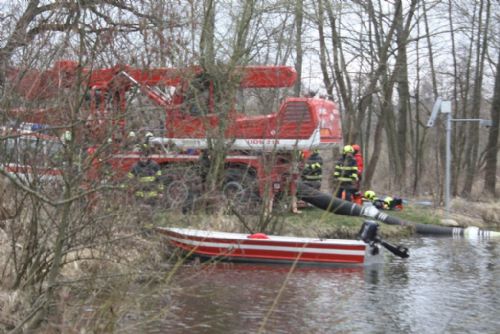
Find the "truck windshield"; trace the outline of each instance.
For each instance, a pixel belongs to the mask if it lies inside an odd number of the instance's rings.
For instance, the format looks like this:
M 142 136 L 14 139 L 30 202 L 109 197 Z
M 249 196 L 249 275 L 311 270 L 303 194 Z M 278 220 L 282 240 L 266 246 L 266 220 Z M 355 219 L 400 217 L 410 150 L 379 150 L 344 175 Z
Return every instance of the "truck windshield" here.
M 43 168 L 48 168 L 54 165 L 54 161 L 61 150 L 62 146 L 58 141 L 42 138 L 35 136 L 24 136 L 12 137 L 2 141 L 0 145 L 0 159 L 3 164 L 12 164 Z

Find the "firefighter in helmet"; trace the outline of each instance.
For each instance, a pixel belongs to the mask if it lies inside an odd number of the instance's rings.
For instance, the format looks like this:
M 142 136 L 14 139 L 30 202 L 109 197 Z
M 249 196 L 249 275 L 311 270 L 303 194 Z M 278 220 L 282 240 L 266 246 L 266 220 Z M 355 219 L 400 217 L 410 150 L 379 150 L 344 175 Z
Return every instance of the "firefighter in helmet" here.
M 159 150 L 159 146 L 158 146 L 153 143 L 154 134 L 152 132 L 148 131 L 149 132 L 146 132 L 144 136 L 144 140 L 143 145 L 147 145 L 149 148 L 150 154 L 155 154 L 159 153 L 158 148 Z
M 73 138 L 71 131 L 67 130 L 61 135 L 60 139 L 63 145 L 69 145 Z
M 373 190 L 368 190 L 364 192 L 363 197 L 363 202 L 365 203 L 369 203 L 379 209 L 383 209 L 384 207 L 384 201 L 378 198 L 376 194 Z
M 353 156 L 357 163 L 358 171 L 358 179 L 357 184 L 356 186 L 358 190 L 360 189 L 360 185 L 364 168 L 364 160 L 362 155 L 360 146 L 357 144 L 353 144 L 352 146 L 354 150 L 354 152 Z
M 403 201 L 401 198 L 397 197 L 386 196 L 382 201 L 381 199 L 382 205 L 382 209 L 387 210 L 402 210 L 403 208 Z
M 335 166 L 333 176 L 335 181 L 337 181 L 337 188 L 336 197 L 341 198 L 344 193 L 346 201 L 351 201 L 353 194 L 357 192 L 358 170 L 357 163 L 353 156 L 354 150 L 351 145 L 347 145 L 343 147 L 342 156 L 337 162 Z
M 153 133 L 149 131 L 147 132 L 146 133 L 144 137 L 145 139 L 145 144 L 149 145 L 151 144 L 150 141 L 154 135 L 153 134 Z
M 403 208 L 403 199 L 402 199 L 398 197 L 392 197 L 388 196 L 384 198 L 384 209 L 387 210 L 402 210 Z
M 312 153 L 307 159 L 305 163 L 304 168 L 302 172 L 302 179 L 304 183 L 320 191 L 321 186 L 322 174 L 323 160 L 319 153 L 319 149 L 315 148 Z
M 149 145 L 144 144 L 141 148 L 140 157 L 138 162 L 134 164 L 131 170 L 128 174 L 128 179 L 134 190 L 134 195 L 136 199 L 148 205 L 153 206 L 157 204 L 159 198 L 161 198 L 163 193 L 163 184 L 161 178 L 162 175 L 160 167 L 157 162 L 156 162 L 150 158 L 150 153 L 151 153 Z
M 365 192 L 363 198 L 365 201 L 370 202 L 377 208 L 383 210 L 402 210 L 403 199 L 399 198 L 394 198 L 390 196 L 387 196 L 382 199 L 378 198 L 373 190 L 369 190 Z
M 366 190 L 363 197 L 367 200 L 372 201 L 376 199 L 377 199 L 376 193 L 375 192 L 371 190 L 367 190 L 367 192 Z
M 363 157 L 361 153 L 361 149 L 359 145 L 357 144 L 353 144 L 352 147 L 354 150 L 354 159 L 356 160 L 358 167 L 358 174 L 360 181 L 361 179 L 361 177 L 364 167 Z
M 129 151 L 140 152 L 141 150 L 141 145 L 135 132 L 133 131 L 129 131 L 124 139 L 123 144 L 123 148 L 125 151 Z

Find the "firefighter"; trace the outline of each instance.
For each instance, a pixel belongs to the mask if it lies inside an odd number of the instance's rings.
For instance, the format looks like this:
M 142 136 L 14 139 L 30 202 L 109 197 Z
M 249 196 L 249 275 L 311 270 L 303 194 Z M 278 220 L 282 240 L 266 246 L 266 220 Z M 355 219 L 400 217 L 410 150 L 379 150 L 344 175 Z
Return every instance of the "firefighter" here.
M 395 197 L 394 198 L 392 197 L 388 196 L 384 198 L 384 204 L 383 209 L 388 210 L 402 210 L 403 208 L 403 201 L 401 198 Z
M 305 163 L 304 168 L 302 172 L 302 178 L 303 182 L 309 186 L 313 187 L 315 189 L 320 190 L 321 187 L 322 173 L 323 160 L 319 153 L 319 149 L 314 149 L 312 154 L 308 158 Z
M 351 145 L 345 145 L 342 152 L 342 157 L 338 160 L 335 166 L 333 177 L 338 183 L 338 187 L 336 197 L 341 198 L 344 192 L 346 201 L 351 201 L 352 195 L 356 193 L 357 189 L 356 185 L 358 180 L 358 169 L 356 161 L 353 156 L 354 150 Z
M 61 135 L 60 139 L 63 145 L 69 145 L 72 140 L 72 135 L 71 131 L 67 130 Z
M 123 148 L 127 151 L 135 151 L 137 148 L 137 137 L 135 132 L 134 131 L 130 131 L 127 135 L 124 142 L 123 143 Z
M 384 207 L 384 201 L 378 198 L 375 192 L 371 190 L 368 190 L 364 192 L 363 198 L 363 202 L 365 202 L 369 203 L 379 209 L 383 209 Z
M 146 131 L 145 137 L 144 135 L 145 140 L 144 144 L 149 145 L 151 144 L 150 141 L 153 136 L 154 136 L 153 133 L 148 131 L 147 133 Z
M 364 193 L 363 199 L 370 202 L 377 208 L 383 210 L 402 210 L 402 206 L 403 202 L 401 198 L 394 198 L 390 196 L 387 196 L 382 199 L 378 198 L 373 190 L 369 190 Z
M 354 159 L 356 160 L 358 169 L 358 179 L 356 187 L 359 191 L 360 187 L 360 184 L 362 179 L 362 175 L 364 168 L 363 155 L 362 157 L 360 146 L 357 144 L 353 144 L 352 146 L 354 150 Z M 358 195 L 361 197 L 361 194 Z
M 366 190 L 363 196 L 363 199 L 370 201 L 372 201 L 376 199 L 377 199 L 376 193 L 375 192 L 371 190 L 367 190 L 367 192 Z
M 388 196 L 386 198 L 385 196 L 383 203 L 384 201 L 384 209 L 388 210 L 392 208 L 393 207 L 394 199 L 392 197 Z
M 357 144 L 353 144 L 352 147 L 354 149 L 354 153 L 353 155 L 357 163 L 358 171 L 358 179 L 361 180 L 364 167 L 363 156 L 362 157 L 360 146 Z
M 163 184 L 161 178 L 162 173 L 160 167 L 157 162 L 156 162 L 150 158 L 150 147 L 147 145 L 143 145 L 138 162 L 134 164 L 131 170 L 128 174 L 128 178 L 134 190 L 134 195 L 137 200 L 144 204 L 151 206 L 155 206 L 160 198 L 163 196 Z
M 140 145 L 146 145 L 149 147 L 150 153 L 151 154 L 158 154 L 161 152 L 160 147 L 160 146 L 153 143 L 154 134 L 152 132 L 148 131 L 145 135 L 144 138 L 144 142 Z
M 72 154 L 71 146 L 73 139 L 73 137 L 71 131 L 67 130 L 63 132 L 59 139 L 61 140 L 62 148 L 57 150 L 57 151 L 53 156 L 52 161 L 56 166 L 61 167 L 65 166 L 66 167 L 68 166 L 69 158 Z

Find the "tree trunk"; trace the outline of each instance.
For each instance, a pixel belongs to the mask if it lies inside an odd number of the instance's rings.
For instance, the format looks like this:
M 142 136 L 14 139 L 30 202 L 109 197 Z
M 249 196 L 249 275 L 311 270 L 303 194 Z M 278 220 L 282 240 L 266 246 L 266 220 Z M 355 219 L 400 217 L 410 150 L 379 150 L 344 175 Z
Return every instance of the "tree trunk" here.
M 459 91 L 458 87 L 460 82 L 458 72 L 458 64 L 456 42 L 454 24 L 452 10 L 452 4 L 451 0 L 448 3 L 448 17 L 450 29 L 451 44 L 452 50 L 451 55 L 453 59 L 453 100 L 456 112 L 458 110 L 459 102 Z M 454 196 L 457 192 L 457 184 L 456 180 L 458 175 L 459 161 L 461 161 L 461 158 L 454 154 L 452 154 L 451 161 L 452 166 L 450 178 L 453 185 L 451 192 Z M 452 153 L 457 152 L 456 148 L 460 145 L 456 139 L 455 133 L 454 138 L 455 147 L 452 148 Z M 437 97 L 437 90 L 435 94 L 435 97 Z M 430 39 L 428 39 L 428 43 L 430 43 Z M 465 140 L 465 138 L 461 138 L 461 140 Z
M 488 140 L 485 159 L 486 161 L 484 181 L 484 192 L 494 198 L 496 194 L 497 165 L 498 161 L 498 140 L 499 134 L 500 112 L 500 52 L 498 52 L 498 58 L 496 68 L 496 72 L 493 101 L 491 108 L 491 119 L 493 123 L 492 127 L 489 130 Z
M 302 71 L 303 55 L 302 43 L 303 25 L 303 0 L 296 0 L 295 5 L 295 24 L 296 32 L 295 36 L 296 54 L 296 58 L 295 67 L 297 74 L 297 80 L 294 86 L 294 96 L 300 96 L 301 92 Z
M 320 66 L 324 85 L 326 90 L 327 96 L 331 99 L 333 99 L 333 84 L 328 71 L 329 66 L 327 54 L 326 43 L 324 28 L 324 6 L 322 0 L 318 0 L 317 11 L 318 24 L 317 25 L 318 29 L 320 52 L 319 56 L 320 60 Z
M 26 9 L 20 18 L 16 23 L 14 29 L 8 38 L 4 46 L 0 50 L 0 86 L 4 86 L 3 85 L 5 79 L 4 74 L 6 73 L 7 65 L 15 50 L 19 47 L 23 45 L 28 42 L 28 28 L 30 24 L 38 14 L 38 8 L 39 0 L 30 0 Z
M 479 118 L 479 112 L 481 108 L 482 96 L 482 81 L 484 69 L 485 57 L 487 52 L 488 30 L 483 28 L 488 27 L 490 14 L 490 2 L 486 0 L 486 23 L 483 24 L 483 11 L 484 1 L 482 0 L 480 3 L 478 19 L 478 35 L 476 49 L 476 59 L 474 84 L 471 115 L 471 118 L 475 119 Z M 466 151 L 466 176 L 464 186 L 462 192 L 464 196 L 471 196 L 473 182 L 478 173 L 479 137 L 479 124 L 476 122 L 469 122 L 468 140 L 469 140 Z
M 395 183 L 397 188 L 401 188 L 404 187 L 406 176 L 406 165 L 408 121 L 408 115 L 410 111 L 410 101 L 408 79 L 408 75 L 407 52 L 406 48 L 408 32 L 403 29 L 403 19 L 402 10 L 400 10 L 400 14 L 398 20 L 398 25 L 396 42 L 398 47 L 398 52 L 399 64 L 395 69 L 396 73 L 396 78 L 399 103 L 397 125 L 397 144 L 395 148 L 397 153 L 399 170 L 395 178 Z
M 372 153 L 364 171 L 364 177 L 363 184 L 367 189 L 371 188 L 371 184 L 380 155 L 382 144 L 383 121 L 380 117 L 375 128 L 374 138 L 373 142 L 374 142 Z
M 332 45 L 333 65 L 335 82 L 338 87 L 339 94 L 344 107 L 343 120 L 342 124 L 343 126 L 343 135 L 345 143 L 351 143 L 352 140 L 351 135 L 351 129 L 353 125 L 353 120 L 355 117 L 355 112 L 352 101 L 352 93 L 350 87 L 349 77 L 343 71 L 346 67 L 343 61 L 342 53 L 343 53 L 341 41 L 337 26 L 337 19 L 334 14 L 330 3 L 326 1 L 326 9 L 330 24 L 332 36 Z
M 214 66 L 215 62 L 214 30 L 215 28 L 215 0 L 204 0 L 204 12 L 202 30 L 200 38 L 200 48 L 201 56 L 200 63 L 202 67 L 206 69 Z

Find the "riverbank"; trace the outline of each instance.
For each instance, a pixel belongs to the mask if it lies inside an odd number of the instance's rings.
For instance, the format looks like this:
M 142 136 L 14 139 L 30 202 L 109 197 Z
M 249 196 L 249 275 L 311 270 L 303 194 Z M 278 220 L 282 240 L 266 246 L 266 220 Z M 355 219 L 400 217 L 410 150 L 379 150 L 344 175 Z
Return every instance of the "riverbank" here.
M 190 215 L 185 215 L 171 210 L 156 213 L 153 224 L 137 219 L 137 213 L 132 210 L 124 210 L 105 225 L 112 226 L 112 238 L 106 243 L 96 244 L 91 248 L 80 250 L 67 255 L 68 264 L 61 270 L 61 281 L 69 283 L 61 292 L 60 304 L 64 306 L 64 312 L 58 315 L 47 324 L 49 330 L 54 323 L 63 328 L 77 331 L 82 328 L 93 329 L 102 332 L 106 326 L 116 326 L 122 318 L 136 313 L 138 299 L 143 300 L 145 305 L 152 294 L 170 291 L 175 281 L 174 276 L 178 267 L 175 263 L 166 259 L 165 245 L 162 238 L 152 233 L 144 233 L 145 225 L 175 226 L 208 230 L 250 233 L 252 228 L 259 222 L 259 217 L 248 215 L 239 217 L 221 212 L 210 214 L 202 212 Z M 387 213 L 403 220 L 421 224 L 441 225 L 445 223 L 464 227 L 471 226 L 500 231 L 500 201 L 484 203 L 465 201 L 457 199 L 452 202 L 453 214 L 445 220 L 443 210 L 430 205 L 424 206 L 411 202 L 401 211 L 385 211 Z M 307 207 L 299 214 L 284 212 L 273 217 L 274 230 L 268 234 L 329 238 L 356 238 L 364 218 L 337 215 L 315 208 Z M 13 266 L 10 239 L 5 230 L 0 227 L 0 265 L 3 269 L 0 291 L 0 332 L 11 330 L 26 316 L 32 301 L 23 289 L 11 289 L 15 271 Z M 380 223 L 380 236 L 385 239 L 410 237 L 415 232 L 409 227 L 393 226 Z M 21 251 L 24 245 L 16 242 L 16 250 Z M 137 314 L 137 322 L 144 322 L 143 318 Z M 153 317 L 157 315 L 156 310 L 151 310 Z M 247 227 L 241 222 L 242 217 L 246 221 Z M 134 291 L 123 295 L 122 291 Z M 101 305 L 114 305 L 108 308 Z

